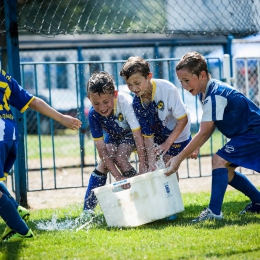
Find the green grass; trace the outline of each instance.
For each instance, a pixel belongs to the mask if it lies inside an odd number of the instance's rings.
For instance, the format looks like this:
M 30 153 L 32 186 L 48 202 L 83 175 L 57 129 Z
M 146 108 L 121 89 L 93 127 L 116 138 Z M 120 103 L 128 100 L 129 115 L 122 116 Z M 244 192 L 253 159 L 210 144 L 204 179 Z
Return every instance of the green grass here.
M 79 157 L 80 150 L 79 135 L 68 131 L 61 135 L 55 135 L 53 140 L 50 135 L 41 135 L 41 149 L 42 157 L 46 159 L 48 158 L 52 158 L 52 150 L 54 146 L 55 152 L 55 158 L 61 158 L 69 156 L 70 158 L 74 158 Z M 201 149 L 200 152 L 201 155 L 208 155 L 215 152 L 224 145 L 223 140 L 224 140 L 222 135 L 219 131 L 215 131 L 213 135 L 204 145 Z M 39 142 L 38 135 L 27 135 L 27 150 L 29 159 L 38 159 L 40 155 Z M 94 156 L 94 143 L 92 138 L 85 137 L 85 156 Z
M 209 221 L 198 224 L 189 224 L 189 221 L 197 216 L 208 203 L 209 199 L 209 193 L 182 194 L 185 207 L 185 211 L 179 214 L 177 220 L 173 221 L 162 220 L 134 228 L 115 228 L 107 227 L 103 215 L 99 215 L 103 222 L 94 224 L 87 230 L 84 229 L 77 232 L 75 230 L 55 231 L 45 231 L 36 229 L 36 225 L 42 222 L 51 221 L 53 214 L 57 214 L 59 219 L 64 218 L 68 214 L 74 219 L 78 217 L 81 213 L 82 205 L 73 205 L 63 209 L 31 211 L 31 221 L 28 225 L 34 230 L 35 240 L 0 245 L 0 259 L 102 259 L 197 259 L 260 259 L 260 215 L 239 215 L 238 212 L 243 209 L 248 202 L 246 197 L 235 191 L 227 191 L 222 209 L 225 219 L 220 221 Z M 1 220 L 0 225 L 1 232 L 4 228 L 4 224 Z
M 218 150 L 219 149 L 225 144 L 226 140 L 224 136 L 217 130 L 215 130 L 215 131 L 208 141 L 201 147 L 200 151 L 200 155 L 207 155 L 216 153 Z M 194 136 L 194 134 L 191 135 Z
M 29 159 L 38 159 L 40 155 L 40 151 L 43 158 L 52 158 L 53 154 L 53 146 L 55 151 L 55 156 L 61 158 L 69 156 L 71 158 L 79 157 L 80 153 L 80 145 L 79 136 L 76 134 L 67 134 L 63 135 L 55 135 L 53 139 L 50 135 L 42 135 L 40 140 L 41 144 L 41 150 L 40 150 L 39 145 L 39 140 L 38 135 L 27 135 L 27 150 Z M 85 137 L 85 156 L 94 156 L 94 143 L 92 138 Z

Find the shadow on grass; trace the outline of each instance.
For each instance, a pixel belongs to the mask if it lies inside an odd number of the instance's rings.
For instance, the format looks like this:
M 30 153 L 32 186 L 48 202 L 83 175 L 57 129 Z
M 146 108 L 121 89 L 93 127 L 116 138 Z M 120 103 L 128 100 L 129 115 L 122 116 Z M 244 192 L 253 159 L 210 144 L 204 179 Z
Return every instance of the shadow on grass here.
M 240 250 L 236 248 L 237 249 L 230 249 L 229 253 L 228 251 L 227 253 L 226 251 L 221 254 L 222 253 L 209 253 L 205 254 L 205 257 L 208 258 L 215 258 L 217 257 L 223 259 L 227 257 L 235 256 L 238 255 L 253 252 L 251 253 L 260 251 L 260 247 L 257 247 L 253 249 L 246 249 L 248 250 L 242 249 Z M 242 258 L 245 259 L 250 259 L 248 258 Z
M 251 223 L 260 223 L 259 214 L 252 214 L 248 213 L 243 215 L 239 214 L 244 208 L 247 204 L 247 202 L 240 202 L 234 201 L 236 202 L 225 202 L 222 209 L 223 213 L 224 219 L 217 221 L 218 220 L 206 221 L 194 224 L 189 222 L 198 216 L 204 208 L 209 205 L 200 206 L 202 205 L 191 205 L 185 206 L 185 211 L 177 214 L 178 216 L 176 220 L 171 221 L 164 219 L 149 223 L 143 225 L 138 227 L 134 227 L 134 228 L 163 230 L 165 228 L 170 226 L 168 225 L 175 226 L 182 226 L 180 227 L 188 226 L 192 226 L 196 228 L 209 229 L 219 229 L 228 226 L 236 225 L 243 226 L 247 225 Z M 111 227 L 106 227 L 108 230 L 112 229 L 114 230 L 119 228 Z M 98 226 L 97 229 L 103 229 L 104 227 Z M 128 229 L 126 226 L 121 229 Z
M 20 255 L 19 254 L 21 246 L 21 242 L 17 242 L 7 243 L 1 242 L 0 245 L 0 259 L 5 260 L 13 260 L 20 259 Z M 1 223 L 0 226 L 0 230 L 1 234 L 3 233 L 6 226 L 6 224 L 5 223 Z
M 201 212 L 207 205 L 189 205 L 185 206 L 185 211 L 177 214 L 178 216 L 176 220 L 171 221 L 164 219 L 149 223 L 136 227 L 108 227 L 105 220 L 103 213 L 98 213 L 94 218 L 92 222 L 90 222 L 87 228 L 101 230 L 122 230 L 133 229 L 149 229 L 162 230 L 170 226 L 193 226 L 196 228 L 213 229 L 217 229 L 221 228 L 225 226 L 238 225 L 243 226 L 252 223 L 259 223 L 260 221 L 259 215 L 249 214 L 240 215 L 239 212 L 244 209 L 248 202 L 246 201 L 229 201 L 224 203 L 222 208 L 224 219 L 219 221 L 206 221 L 201 223 L 193 224 L 189 222 L 197 217 Z M 33 222 L 33 229 L 37 229 L 39 233 L 48 231 L 52 231 L 52 230 L 43 229 L 43 230 L 37 228 L 37 225 L 41 222 L 51 222 L 51 219 L 45 218 Z M 59 223 L 65 222 L 69 219 L 66 216 L 57 218 Z M 75 222 L 79 216 L 75 215 L 74 216 L 70 216 L 70 220 Z M 53 231 L 58 231 L 55 228 Z
M 195 205 L 191 205 L 185 206 L 185 211 L 178 214 L 178 218 L 174 221 L 170 221 L 164 220 L 154 222 L 147 226 L 151 229 L 151 224 L 156 224 L 156 227 L 159 223 L 163 223 L 168 226 L 169 224 L 175 226 L 193 226 L 197 228 L 214 229 L 221 228 L 225 226 L 236 225 L 242 226 L 247 225 L 251 223 L 260 223 L 259 214 L 252 214 L 248 213 L 244 214 L 239 214 L 244 208 L 248 203 L 246 202 L 229 201 L 224 203 L 222 209 L 223 214 L 224 218 L 223 220 L 219 220 L 207 221 L 195 224 L 189 222 L 198 216 L 204 208 L 209 205 L 201 206 Z

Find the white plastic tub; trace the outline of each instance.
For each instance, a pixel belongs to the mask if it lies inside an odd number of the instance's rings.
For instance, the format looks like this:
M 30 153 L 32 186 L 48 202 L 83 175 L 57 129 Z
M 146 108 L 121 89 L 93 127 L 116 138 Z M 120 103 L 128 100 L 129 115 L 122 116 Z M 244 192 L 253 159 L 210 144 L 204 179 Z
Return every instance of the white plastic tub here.
M 94 189 L 94 191 L 104 215 L 108 226 L 123 227 L 134 227 L 168 217 L 176 213 L 178 213 L 184 210 L 182 199 L 176 175 L 175 173 L 167 177 L 164 174 L 165 170 L 163 169 L 141 175 Z M 131 187 L 128 189 L 122 189 L 121 186 L 126 183 L 130 183 Z

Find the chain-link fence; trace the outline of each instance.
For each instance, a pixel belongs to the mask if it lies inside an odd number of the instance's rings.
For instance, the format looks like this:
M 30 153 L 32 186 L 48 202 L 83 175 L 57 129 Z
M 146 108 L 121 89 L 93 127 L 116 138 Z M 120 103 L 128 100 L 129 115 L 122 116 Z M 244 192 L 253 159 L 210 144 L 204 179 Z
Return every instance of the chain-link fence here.
M 18 18 L 18 25 L 14 24 L 9 28 L 5 28 L 5 19 L 4 2 L 2 0 L 0 7 L 0 29 L 2 33 L 12 30 L 17 26 L 20 33 L 25 32 L 29 32 L 42 35 L 49 35 L 86 33 L 90 34 L 119 33 L 151 33 L 197 35 L 232 35 L 238 37 L 253 34 L 260 31 L 260 0 L 250 0 L 246 1 L 240 0 L 219 0 L 215 1 L 201 0 L 178 1 L 176 0 L 151 0 L 147 1 L 139 0 L 79 0 L 75 1 L 67 0 L 51 0 L 47 1 L 37 0 L 17 0 Z M 7 5 L 9 1 L 5 1 Z
M 25 115 L 24 127 L 26 135 L 25 141 L 27 191 L 87 186 L 84 168 L 87 164 L 94 166 L 96 157 L 93 142 L 86 143 L 87 128 L 84 92 L 86 81 L 92 71 L 97 70 L 105 70 L 113 75 L 119 88 L 123 83 L 122 79 L 118 76 L 118 72 L 124 60 L 133 55 L 138 55 L 148 59 L 158 58 L 152 61 L 152 70 L 155 77 L 167 79 L 178 85 L 173 72 L 175 65 L 174 57 L 180 57 L 188 51 L 197 50 L 205 56 L 220 47 L 213 41 L 208 45 L 197 45 L 192 42 L 195 35 L 204 38 L 214 36 L 231 36 L 237 38 L 254 34 L 260 31 L 260 0 L 248 1 L 218 0 L 214 1 L 200 0 L 196 1 L 154 0 L 145 1 L 139 0 L 79 0 L 75 1 L 67 0 L 51 0 L 47 1 L 31 0 L 15 0 L 0 0 L 0 34 L 4 36 L 0 38 L 1 52 L 6 48 L 12 54 L 13 49 L 17 55 L 18 34 L 36 34 L 47 37 L 63 34 L 106 34 L 102 41 L 110 34 L 129 34 L 131 39 L 131 35 L 139 33 L 143 36 L 151 33 L 169 35 L 173 36 L 172 41 L 180 35 L 187 38 L 190 43 L 181 45 L 177 43 L 173 46 L 160 46 L 160 52 L 157 46 L 142 47 L 130 46 L 122 48 L 96 49 L 92 47 L 91 51 L 84 49 L 80 52 L 76 49 L 63 49 L 58 55 L 56 50 L 43 50 L 21 52 L 22 68 L 22 85 L 36 95 L 40 96 L 55 108 L 63 113 L 78 114 L 83 121 L 83 132 L 76 134 L 64 129 L 58 124 L 29 110 Z M 208 175 L 211 171 L 211 156 L 200 157 L 196 165 L 182 164 L 181 177 L 196 177 Z M 249 95 L 248 75 L 257 75 L 258 79 L 255 84 L 259 84 L 259 72 L 251 71 L 255 66 L 253 61 L 242 61 L 245 69 L 243 92 Z M 220 65 L 220 59 L 207 59 L 211 75 L 216 78 L 221 78 Z M 195 100 L 191 102 L 185 94 L 181 92 L 184 101 L 189 105 L 193 104 L 191 110 L 195 115 L 194 128 L 198 127 L 199 107 Z M 224 142 L 223 136 L 219 136 L 217 141 L 209 140 L 210 154 L 215 153 L 215 144 Z M 259 97 L 256 88 L 252 92 L 252 98 Z M 201 167 L 201 161 L 207 158 L 203 163 L 203 171 Z M 15 62 L 10 62 L 9 67 L 14 66 Z M 238 75 L 235 79 L 243 81 Z M 87 151 L 91 151 L 90 157 Z
M 255 57 L 248 58 L 246 57 L 242 58 L 242 57 L 237 58 L 235 57 L 233 61 L 234 71 L 234 86 L 256 104 L 259 106 L 260 104 L 260 83 L 259 85 L 260 79 L 260 56 L 259 58 Z

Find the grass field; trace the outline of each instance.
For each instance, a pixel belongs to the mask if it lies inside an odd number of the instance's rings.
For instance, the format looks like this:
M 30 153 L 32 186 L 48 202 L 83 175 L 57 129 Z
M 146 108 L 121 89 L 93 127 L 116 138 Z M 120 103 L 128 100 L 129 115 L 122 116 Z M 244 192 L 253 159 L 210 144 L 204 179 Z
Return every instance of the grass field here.
M 68 156 L 68 152 L 70 157 L 74 158 L 79 157 L 80 151 L 79 137 L 78 134 L 71 134 L 71 132 L 68 132 L 69 134 L 60 135 L 54 136 L 54 140 L 50 135 L 42 135 L 40 140 L 41 144 L 41 149 L 42 157 L 46 158 L 52 158 L 53 154 L 53 145 L 55 150 L 55 156 L 60 158 Z M 207 155 L 215 153 L 218 149 L 222 147 L 224 143 L 224 137 L 219 131 L 215 131 L 213 135 L 204 145 L 201 149 L 200 152 L 201 155 Z M 28 159 L 34 159 L 39 158 L 40 154 L 39 146 L 40 146 L 38 135 L 27 135 L 27 143 Z M 92 138 L 86 137 L 84 142 L 85 146 L 85 156 L 94 156 L 94 143 Z
M 222 209 L 225 219 L 217 222 L 214 221 L 197 224 L 190 224 L 189 221 L 197 216 L 204 207 L 208 205 L 209 197 L 209 193 L 197 193 L 193 194 L 189 193 L 183 194 L 183 200 L 185 207 L 185 211 L 179 214 L 177 220 L 173 221 L 162 220 L 134 228 L 112 228 L 107 226 L 104 217 L 101 213 L 84 229 L 77 231 L 74 229 L 57 230 L 50 231 L 37 229 L 42 222 L 47 226 L 58 226 L 56 221 L 65 222 L 68 218 L 74 222 L 81 213 L 81 205 L 72 205 L 62 209 L 50 210 L 39 210 L 31 212 L 31 220 L 28 225 L 33 229 L 35 235 L 35 239 L 30 241 L 24 241 L 20 243 L 1 244 L 0 249 L 0 259 L 103 259 L 208 259 L 260 259 L 260 215 L 238 215 L 239 211 L 243 209 L 248 202 L 247 198 L 234 190 L 227 191 Z M 1 232 L 5 226 L 1 220 L 0 225 Z M 54 214 L 58 219 L 53 219 Z

